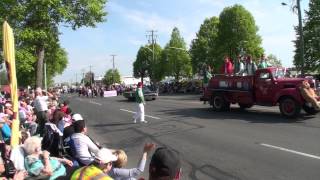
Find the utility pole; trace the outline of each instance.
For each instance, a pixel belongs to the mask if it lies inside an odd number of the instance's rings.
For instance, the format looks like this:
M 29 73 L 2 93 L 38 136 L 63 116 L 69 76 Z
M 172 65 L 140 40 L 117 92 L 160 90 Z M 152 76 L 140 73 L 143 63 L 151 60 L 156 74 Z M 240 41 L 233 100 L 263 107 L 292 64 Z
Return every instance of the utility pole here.
M 305 74 L 304 65 L 305 67 L 304 52 L 304 40 L 303 31 L 302 18 L 301 11 L 300 0 L 297 0 L 295 6 L 292 5 L 292 9 L 293 13 L 296 7 L 298 11 L 298 20 L 299 24 L 298 28 L 300 39 L 299 48 L 300 46 L 300 57 L 298 57 L 300 60 L 301 65 L 300 69 L 301 71 L 301 75 L 303 75 Z M 282 2 L 281 5 L 286 6 L 289 4 Z M 291 1 L 294 2 L 294 0 Z
M 300 42 L 300 52 L 301 68 L 301 75 L 304 75 L 305 73 L 304 67 L 305 63 L 304 58 L 304 44 L 303 29 L 302 22 L 301 11 L 300 0 L 297 0 L 298 17 L 299 21 L 299 26 Z
M 83 84 L 81 85 L 85 86 L 85 82 L 84 77 L 85 71 L 86 70 L 82 69 L 82 82 Z
M 146 32 L 151 33 L 147 35 L 148 41 L 148 43 L 152 45 L 152 63 L 150 63 L 154 65 L 155 63 L 155 47 L 157 35 L 155 33 L 158 31 L 154 30 L 151 30 Z M 152 73 L 151 75 L 153 76 L 154 74 Z
M 115 54 L 113 54 L 109 56 L 112 56 L 113 67 L 112 72 L 112 83 L 114 86 L 114 78 L 115 66 L 114 59 L 116 55 Z
M 90 76 L 90 87 L 92 87 L 92 74 L 91 69 L 92 65 L 89 66 L 90 70 L 89 72 Z
M 75 86 L 77 86 L 77 73 L 74 75 L 76 75 L 76 79 Z

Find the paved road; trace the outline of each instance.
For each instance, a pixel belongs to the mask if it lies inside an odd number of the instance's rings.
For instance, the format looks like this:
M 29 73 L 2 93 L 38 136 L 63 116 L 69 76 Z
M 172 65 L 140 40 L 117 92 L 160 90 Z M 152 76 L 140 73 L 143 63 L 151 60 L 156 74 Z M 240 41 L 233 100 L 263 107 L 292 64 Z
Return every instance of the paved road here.
M 87 120 L 89 128 L 89 133 L 103 145 L 110 148 L 121 148 L 127 151 L 129 159 L 128 167 L 133 167 L 138 163 L 144 142 L 155 142 L 160 146 L 164 145 L 169 146 L 180 152 L 183 160 L 183 180 L 239 179 L 266 180 L 276 179 L 301 180 L 315 180 L 320 178 L 320 115 L 314 116 L 302 116 L 295 120 L 289 120 L 282 118 L 277 108 L 254 107 L 246 111 L 242 111 L 236 106 L 232 106 L 231 112 L 214 112 L 208 105 L 204 105 L 198 101 L 199 96 L 191 95 L 162 96 L 155 101 L 148 101 L 146 107 L 146 112 L 148 124 L 132 124 L 132 113 L 136 108 L 135 103 L 126 101 L 123 97 L 101 98 L 80 98 L 70 95 L 71 105 L 74 112 L 80 112 Z M 147 178 L 147 172 L 142 175 Z

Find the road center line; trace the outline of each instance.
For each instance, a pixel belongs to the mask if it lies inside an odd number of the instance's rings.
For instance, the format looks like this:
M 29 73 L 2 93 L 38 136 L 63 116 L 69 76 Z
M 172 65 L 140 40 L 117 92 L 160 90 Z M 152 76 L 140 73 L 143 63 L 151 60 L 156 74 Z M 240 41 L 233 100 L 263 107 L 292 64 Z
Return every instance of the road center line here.
M 93 101 L 89 101 L 89 103 L 99 105 L 101 106 L 103 104 L 99 103 Z
M 137 113 L 129 110 L 123 109 L 119 109 L 122 111 L 128 112 L 133 114 Z M 155 119 L 161 119 L 161 118 L 148 115 L 144 115 L 147 117 Z
M 262 143 L 258 143 L 262 146 L 264 146 L 270 148 L 277 149 L 279 150 L 288 152 L 304 156 L 320 160 L 320 157 L 315 155 L 305 153 L 301 152 L 288 149 L 280 147 L 267 144 Z

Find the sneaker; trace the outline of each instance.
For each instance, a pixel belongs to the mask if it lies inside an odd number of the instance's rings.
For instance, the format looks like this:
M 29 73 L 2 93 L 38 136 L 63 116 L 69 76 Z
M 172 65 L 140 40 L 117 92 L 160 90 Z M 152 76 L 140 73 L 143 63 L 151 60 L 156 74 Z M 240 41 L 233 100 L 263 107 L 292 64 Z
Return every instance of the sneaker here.
M 133 123 L 136 124 L 137 123 L 135 119 L 133 119 Z
M 143 123 L 148 123 L 148 121 L 140 121 Z

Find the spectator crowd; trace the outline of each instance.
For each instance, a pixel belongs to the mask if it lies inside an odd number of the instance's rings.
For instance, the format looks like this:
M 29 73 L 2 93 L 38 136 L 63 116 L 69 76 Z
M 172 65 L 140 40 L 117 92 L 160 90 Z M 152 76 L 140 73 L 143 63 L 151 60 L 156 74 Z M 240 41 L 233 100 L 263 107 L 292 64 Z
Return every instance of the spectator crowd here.
M 167 180 L 180 179 L 181 175 L 181 165 L 179 153 L 167 147 L 157 147 L 152 143 L 146 143 L 142 149 L 142 154 L 137 166 L 132 168 L 126 168 L 128 158 L 125 151 L 114 147 L 103 147 L 88 135 L 88 129 L 86 125 L 86 120 L 78 113 L 74 113 L 70 106 L 70 102 L 66 100 L 61 101 L 55 91 L 43 91 L 40 87 L 34 90 L 22 91 L 19 94 L 19 119 L 20 123 L 19 132 L 19 145 L 12 147 L 10 142 L 12 135 L 12 122 L 14 114 L 9 92 L 1 92 L 0 97 L 0 162 L 0 177 L 3 179 L 12 179 L 16 180 L 25 179 L 60 179 L 85 180 L 89 179 L 102 180 L 112 180 L 138 179 L 143 180 L 142 173 L 144 170 L 149 154 L 154 150 L 149 166 L 149 177 L 144 179 L 155 180 L 160 179 Z

